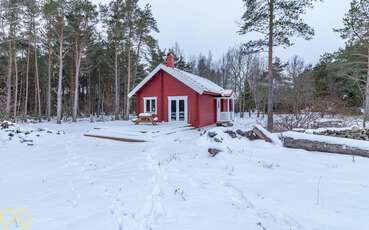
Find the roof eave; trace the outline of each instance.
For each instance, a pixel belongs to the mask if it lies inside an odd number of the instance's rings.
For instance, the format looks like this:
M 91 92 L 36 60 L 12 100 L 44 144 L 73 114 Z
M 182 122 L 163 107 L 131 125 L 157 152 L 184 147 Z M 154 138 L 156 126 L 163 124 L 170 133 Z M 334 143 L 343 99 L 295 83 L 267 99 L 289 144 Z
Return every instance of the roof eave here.
M 128 95 L 129 99 L 130 98 L 136 94 L 152 77 L 159 71 L 162 69 L 163 65 L 164 64 L 160 64 L 152 71 L 137 85 Z
M 203 94 L 215 96 L 221 96 L 221 93 L 217 93 L 209 91 L 203 91 L 202 95 Z

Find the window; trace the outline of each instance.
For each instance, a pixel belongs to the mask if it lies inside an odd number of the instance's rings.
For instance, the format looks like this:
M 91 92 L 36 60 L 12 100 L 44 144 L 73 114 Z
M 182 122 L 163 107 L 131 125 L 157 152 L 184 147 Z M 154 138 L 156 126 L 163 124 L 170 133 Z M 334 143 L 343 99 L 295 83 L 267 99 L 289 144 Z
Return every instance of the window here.
M 144 112 L 147 113 L 152 113 L 156 114 L 157 112 L 157 98 L 155 97 L 144 97 Z

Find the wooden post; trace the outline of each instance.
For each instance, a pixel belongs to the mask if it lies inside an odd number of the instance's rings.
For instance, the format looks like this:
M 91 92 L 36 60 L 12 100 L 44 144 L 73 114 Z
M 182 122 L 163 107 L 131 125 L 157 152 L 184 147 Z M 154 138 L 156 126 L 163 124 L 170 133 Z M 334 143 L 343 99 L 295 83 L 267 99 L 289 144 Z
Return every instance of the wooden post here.
M 228 96 L 227 101 L 227 113 L 228 111 L 227 115 L 227 119 L 228 121 L 231 120 L 230 117 L 230 99 Z
M 220 119 L 220 102 L 221 104 L 220 98 L 216 98 L 216 107 L 217 119 L 217 123 Z
M 234 98 L 232 98 L 232 120 L 234 120 Z

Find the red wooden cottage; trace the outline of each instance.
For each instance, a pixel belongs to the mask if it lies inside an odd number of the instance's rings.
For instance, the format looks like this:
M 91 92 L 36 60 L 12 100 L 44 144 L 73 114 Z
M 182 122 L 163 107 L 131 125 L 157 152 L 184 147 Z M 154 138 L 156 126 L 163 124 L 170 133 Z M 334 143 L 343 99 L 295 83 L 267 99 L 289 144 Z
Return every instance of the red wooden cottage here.
M 155 114 L 159 121 L 172 122 L 184 122 L 196 127 L 201 127 L 217 123 L 233 121 L 234 117 L 234 94 L 232 90 L 226 90 L 211 81 L 196 75 L 175 68 L 174 63 L 174 58 L 173 54 L 168 54 L 166 65 L 160 64 L 129 93 L 129 97 L 137 96 L 137 107 L 136 105 L 137 114 L 144 113 L 148 113 Z

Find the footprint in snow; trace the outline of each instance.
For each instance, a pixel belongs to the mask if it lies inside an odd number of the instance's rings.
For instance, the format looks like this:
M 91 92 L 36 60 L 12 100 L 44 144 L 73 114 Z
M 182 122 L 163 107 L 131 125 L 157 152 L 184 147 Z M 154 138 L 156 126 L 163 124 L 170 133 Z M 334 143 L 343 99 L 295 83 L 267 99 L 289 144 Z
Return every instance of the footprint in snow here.
M 243 208 L 254 208 L 254 205 L 250 202 L 242 191 L 237 187 L 229 183 L 225 183 L 225 186 L 230 194 L 232 202 L 232 205 L 240 209 Z

